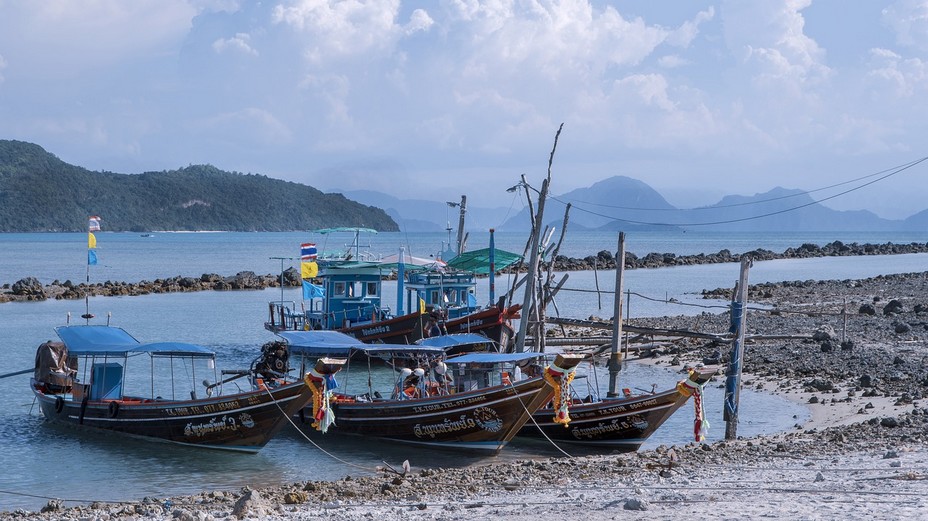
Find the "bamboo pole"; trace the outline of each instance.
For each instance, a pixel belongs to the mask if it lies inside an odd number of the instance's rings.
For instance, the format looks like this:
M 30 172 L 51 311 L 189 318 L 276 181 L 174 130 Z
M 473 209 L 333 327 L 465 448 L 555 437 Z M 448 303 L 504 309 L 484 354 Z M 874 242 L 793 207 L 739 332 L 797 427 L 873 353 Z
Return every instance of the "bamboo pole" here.
M 743 256 L 741 263 L 741 270 L 739 280 L 733 296 L 733 300 L 731 308 L 733 330 L 735 334 L 735 338 L 733 342 L 731 356 L 728 367 L 725 389 L 724 416 L 726 423 L 726 439 L 731 440 L 736 439 L 739 409 L 742 363 L 744 348 L 744 341 L 746 305 L 748 286 L 748 276 L 752 261 L 751 257 Z

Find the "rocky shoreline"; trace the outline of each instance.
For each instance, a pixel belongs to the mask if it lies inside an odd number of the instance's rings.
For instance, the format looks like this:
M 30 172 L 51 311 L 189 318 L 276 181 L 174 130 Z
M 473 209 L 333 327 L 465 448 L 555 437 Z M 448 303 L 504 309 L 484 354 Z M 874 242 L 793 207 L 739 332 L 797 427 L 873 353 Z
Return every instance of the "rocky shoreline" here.
M 211 491 L 188 497 L 153 498 L 118 504 L 98 503 L 66 508 L 62 501 L 50 500 L 43 513 L 16 512 L 0 513 L 0 520 L 83 520 L 162 519 L 188 520 L 243 519 L 295 520 L 324 518 L 333 520 L 456 519 L 536 519 L 540 516 L 563 518 L 676 520 L 693 516 L 716 516 L 724 510 L 740 518 L 774 517 L 794 519 L 914 519 L 928 511 L 928 373 L 928 326 L 924 307 L 928 302 L 928 272 L 856 280 L 791 282 L 751 286 L 743 383 L 808 405 L 814 419 L 790 432 L 756 438 L 668 447 L 628 454 L 610 454 L 486 465 L 457 469 L 414 469 L 404 475 L 395 473 L 327 482 L 307 481 L 276 487 L 233 492 Z M 647 362 L 678 367 L 689 362 L 726 363 L 728 346 L 706 340 L 667 337 L 650 354 Z M 729 315 L 704 313 L 696 316 L 658 317 L 631 321 L 638 326 L 718 332 L 728 331 Z M 568 335 L 583 335 L 591 332 L 573 328 Z
M 197 277 L 177 276 L 133 283 L 110 281 L 95 284 L 54 281 L 46 285 L 34 277 L 26 277 L 11 284 L 6 282 L 0 289 L 0 303 L 15 301 L 41 301 L 51 299 L 81 299 L 87 296 L 131 296 L 166 293 L 204 291 L 255 290 L 277 287 L 298 287 L 301 283 L 299 271 L 291 267 L 282 274 L 258 275 L 251 271 L 243 271 L 229 277 L 211 273 Z M 809 243 L 777 253 L 763 248 L 739 254 L 724 250 L 711 254 L 681 255 L 652 252 L 642 257 L 626 253 L 625 269 L 641 269 L 678 266 L 740 262 L 742 257 L 748 256 L 757 261 L 824 257 L 928 253 L 928 243 L 893 244 L 844 244 L 840 240 L 821 246 Z M 596 254 L 582 258 L 557 256 L 554 262 L 554 271 L 615 270 L 616 262 L 613 252 L 603 250 Z M 547 263 L 542 263 L 543 268 L 547 269 Z

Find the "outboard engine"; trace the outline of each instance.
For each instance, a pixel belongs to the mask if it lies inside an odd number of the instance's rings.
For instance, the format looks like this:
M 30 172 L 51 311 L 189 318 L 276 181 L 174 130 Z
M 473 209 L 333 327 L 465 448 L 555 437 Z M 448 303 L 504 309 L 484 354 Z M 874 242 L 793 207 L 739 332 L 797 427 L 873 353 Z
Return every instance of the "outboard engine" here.
M 289 351 L 288 346 L 285 342 L 277 341 L 272 341 L 263 345 L 261 349 L 262 354 L 255 364 L 255 372 L 262 377 L 268 380 L 272 380 L 280 377 L 289 372 Z

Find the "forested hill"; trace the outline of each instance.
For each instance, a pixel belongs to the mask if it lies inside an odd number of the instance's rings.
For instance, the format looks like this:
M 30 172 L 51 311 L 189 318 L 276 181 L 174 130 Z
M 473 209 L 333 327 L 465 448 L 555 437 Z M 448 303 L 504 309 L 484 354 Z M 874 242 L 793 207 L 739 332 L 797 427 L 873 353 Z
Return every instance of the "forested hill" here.
M 177 170 L 133 175 L 90 171 L 64 162 L 37 145 L 18 141 L 0 140 L 0 232 L 86 231 L 88 215 L 101 216 L 106 231 L 213 230 L 232 231 L 293 231 L 342 226 L 368 227 L 383 231 L 398 231 L 398 225 L 383 210 L 349 200 L 340 194 L 326 194 L 309 186 L 273 179 L 260 175 L 226 172 L 209 165 L 197 165 Z

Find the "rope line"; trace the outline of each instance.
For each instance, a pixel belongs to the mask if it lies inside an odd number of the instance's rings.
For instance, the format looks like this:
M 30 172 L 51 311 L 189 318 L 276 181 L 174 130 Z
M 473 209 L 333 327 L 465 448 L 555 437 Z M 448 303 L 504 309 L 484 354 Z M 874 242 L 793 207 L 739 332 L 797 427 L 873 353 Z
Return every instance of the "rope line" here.
M 366 471 L 383 472 L 384 469 L 377 467 L 373 467 L 373 468 L 360 465 L 347 461 L 331 453 L 324 449 L 311 439 L 308 436 L 293 420 L 281 407 L 267 387 L 265 387 L 265 390 L 273 402 L 281 413 L 286 419 L 302 437 L 322 453 L 339 462 L 354 468 Z

